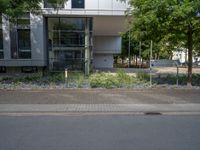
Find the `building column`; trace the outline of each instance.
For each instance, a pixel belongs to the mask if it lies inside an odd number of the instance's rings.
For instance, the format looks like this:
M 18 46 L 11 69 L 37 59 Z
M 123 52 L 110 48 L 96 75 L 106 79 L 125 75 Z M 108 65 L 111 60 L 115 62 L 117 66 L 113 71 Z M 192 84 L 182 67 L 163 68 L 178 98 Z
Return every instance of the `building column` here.
M 84 71 L 86 76 L 88 76 L 90 73 L 90 42 L 89 41 L 90 37 L 89 24 L 89 20 L 87 17 L 85 23 L 86 23 L 85 26 L 85 58 L 84 62 L 85 60 L 85 64 Z
M 11 59 L 11 46 L 10 39 L 11 41 L 10 36 L 10 25 L 8 17 L 4 15 L 1 16 L 3 16 L 2 19 L 2 26 L 3 32 L 2 30 L 3 34 L 3 43 L 4 55 L 4 59 Z

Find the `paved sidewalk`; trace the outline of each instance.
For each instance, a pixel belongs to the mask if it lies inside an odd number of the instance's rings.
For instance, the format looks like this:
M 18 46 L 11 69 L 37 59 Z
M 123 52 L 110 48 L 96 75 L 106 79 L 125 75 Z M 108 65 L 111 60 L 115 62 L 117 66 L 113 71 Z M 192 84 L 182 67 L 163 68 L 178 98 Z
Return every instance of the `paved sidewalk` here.
M 78 89 L 56 90 L 0 90 L 0 104 L 186 104 L 195 103 L 200 104 L 200 89 L 156 89 L 141 89 L 137 90 L 131 89 Z
M 123 89 L 113 89 L 109 90 L 103 89 L 69 89 L 67 90 L 14 90 L 10 91 L 6 90 L 0 90 L 0 113 L 19 113 L 17 112 L 25 113 L 34 112 L 49 113 L 53 113 L 86 112 L 98 113 L 107 112 L 120 112 L 142 113 L 151 112 L 161 112 L 196 113 L 200 113 L 200 90 L 188 89 L 147 89 L 143 90 Z
M 16 113 L 14 112 L 20 113 L 18 112 L 25 113 L 44 112 L 48 113 L 49 112 L 57 113 L 56 112 L 62 113 L 69 112 L 120 112 L 142 113 L 155 112 L 163 113 L 167 112 L 186 113 L 200 113 L 200 104 L 26 104 L 22 105 L 18 104 L 1 104 L 0 107 L 0 113 Z

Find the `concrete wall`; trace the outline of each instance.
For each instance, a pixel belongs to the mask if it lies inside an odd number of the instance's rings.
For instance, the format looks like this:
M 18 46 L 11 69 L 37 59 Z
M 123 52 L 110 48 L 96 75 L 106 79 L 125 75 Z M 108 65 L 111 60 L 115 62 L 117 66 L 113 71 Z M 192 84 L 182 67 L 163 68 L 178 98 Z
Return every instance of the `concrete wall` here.
M 32 56 L 32 60 L 36 60 L 37 62 L 36 66 L 37 65 L 41 65 L 42 66 L 46 65 L 47 59 L 47 54 L 46 47 L 46 42 L 45 38 L 46 35 L 44 30 L 46 30 L 46 27 L 44 25 L 44 20 L 43 16 L 41 16 L 31 15 L 31 42 Z
M 121 33 L 127 30 L 127 24 L 125 16 L 94 16 L 93 19 L 93 35 L 96 36 L 119 36 L 120 34 Z
M 117 36 L 94 36 L 93 43 L 93 53 L 104 54 L 117 54 L 121 53 L 121 37 Z
M 8 67 L 17 66 L 45 66 L 48 64 L 46 63 L 47 59 L 45 45 L 45 40 L 44 42 L 45 37 L 44 30 L 45 30 L 43 24 L 43 16 L 36 16 L 31 14 L 30 17 L 31 35 L 31 52 L 32 58 L 30 59 L 11 59 L 11 50 L 10 43 L 11 45 L 10 38 L 10 29 L 9 22 L 6 18 L 5 16 L 3 19 L 3 32 L 4 42 L 3 40 L 4 48 L 4 59 L 2 60 L 0 60 L 0 66 L 10 66 Z
M 94 54 L 93 59 L 94 57 L 93 67 L 96 68 L 112 68 L 113 67 L 113 63 L 114 59 L 113 58 L 113 54 Z
M 44 13 L 46 14 L 57 15 L 55 14 L 66 15 L 119 15 L 124 16 L 125 14 L 125 10 L 129 7 L 128 2 L 128 0 L 126 2 L 122 2 L 119 0 L 85 0 L 85 8 L 83 9 L 71 9 L 71 0 L 70 0 L 65 4 L 63 9 L 59 10 L 58 11 L 50 8 L 44 8 Z M 42 5 L 43 7 L 43 4 Z
M 10 27 L 8 18 L 7 17 L 3 15 L 2 20 L 3 37 L 3 41 L 4 55 L 4 60 L 9 60 L 11 57 L 11 53 L 10 48 L 11 50 L 10 43 L 10 30 L 9 26 Z

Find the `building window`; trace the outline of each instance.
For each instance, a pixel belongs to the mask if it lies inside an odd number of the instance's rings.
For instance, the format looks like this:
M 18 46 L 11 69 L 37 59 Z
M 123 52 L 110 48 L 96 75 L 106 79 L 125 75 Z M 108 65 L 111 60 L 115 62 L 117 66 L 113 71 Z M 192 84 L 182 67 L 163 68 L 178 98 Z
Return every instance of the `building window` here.
M 12 58 L 17 59 L 31 59 L 31 45 L 30 28 L 30 15 L 31 14 L 27 13 L 17 19 L 17 21 L 14 25 L 13 23 L 12 26 L 10 33 L 11 39 L 11 50 Z
M 18 57 L 21 59 L 30 59 L 31 57 L 31 48 L 30 33 L 30 29 L 18 29 L 17 33 L 18 35 Z
M 77 18 L 79 17 L 69 18 L 61 17 L 59 18 L 48 18 L 48 39 L 49 61 L 49 69 L 52 70 L 62 70 L 65 68 L 79 70 L 84 68 L 85 48 L 85 42 L 86 26 L 87 24 L 90 28 L 90 38 L 92 42 L 92 18 Z
M 2 23 L 2 18 L 0 15 L 0 59 L 3 59 L 4 58 L 3 45 L 3 36 Z
M 44 8 L 64 8 L 64 3 L 58 3 L 54 1 L 50 0 L 44 0 Z
M 50 18 L 49 17 L 48 22 L 49 28 L 48 26 L 49 32 L 49 45 L 54 48 L 63 47 L 61 48 L 68 47 L 84 47 L 85 43 L 85 18 Z
M 85 8 L 85 4 L 84 0 L 72 0 L 72 8 Z

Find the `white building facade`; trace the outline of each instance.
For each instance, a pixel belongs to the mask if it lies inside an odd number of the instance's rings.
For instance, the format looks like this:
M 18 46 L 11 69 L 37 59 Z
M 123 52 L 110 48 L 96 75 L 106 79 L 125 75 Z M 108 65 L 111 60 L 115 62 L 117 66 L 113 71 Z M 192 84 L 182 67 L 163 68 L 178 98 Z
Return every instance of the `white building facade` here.
M 182 64 L 187 64 L 188 62 L 188 50 L 184 48 L 180 48 L 182 49 L 177 49 L 177 51 L 173 51 L 172 61 L 173 60 L 177 60 Z M 195 65 L 195 63 L 199 64 L 200 60 L 200 57 L 196 55 L 195 54 L 194 52 L 193 55 L 192 60 Z
M 0 72 L 6 71 L 10 68 L 21 68 L 22 71 L 28 69 L 37 70 L 37 68 L 47 68 L 50 70 L 64 70 L 65 68 L 72 69 L 84 70 L 87 75 L 92 68 L 109 68 L 113 67 L 113 55 L 121 53 L 121 40 L 120 33 L 126 30 L 125 12 L 129 6 L 127 1 L 113 0 L 69 0 L 58 9 L 54 9 L 48 0 L 45 0 L 43 4 L 41 4 L 43 14 L 37 15 L 27 13 L 23 17 L 19 17 L 16 24 L 10 23 L 6 16 L 2 16 L 0 24 Z

